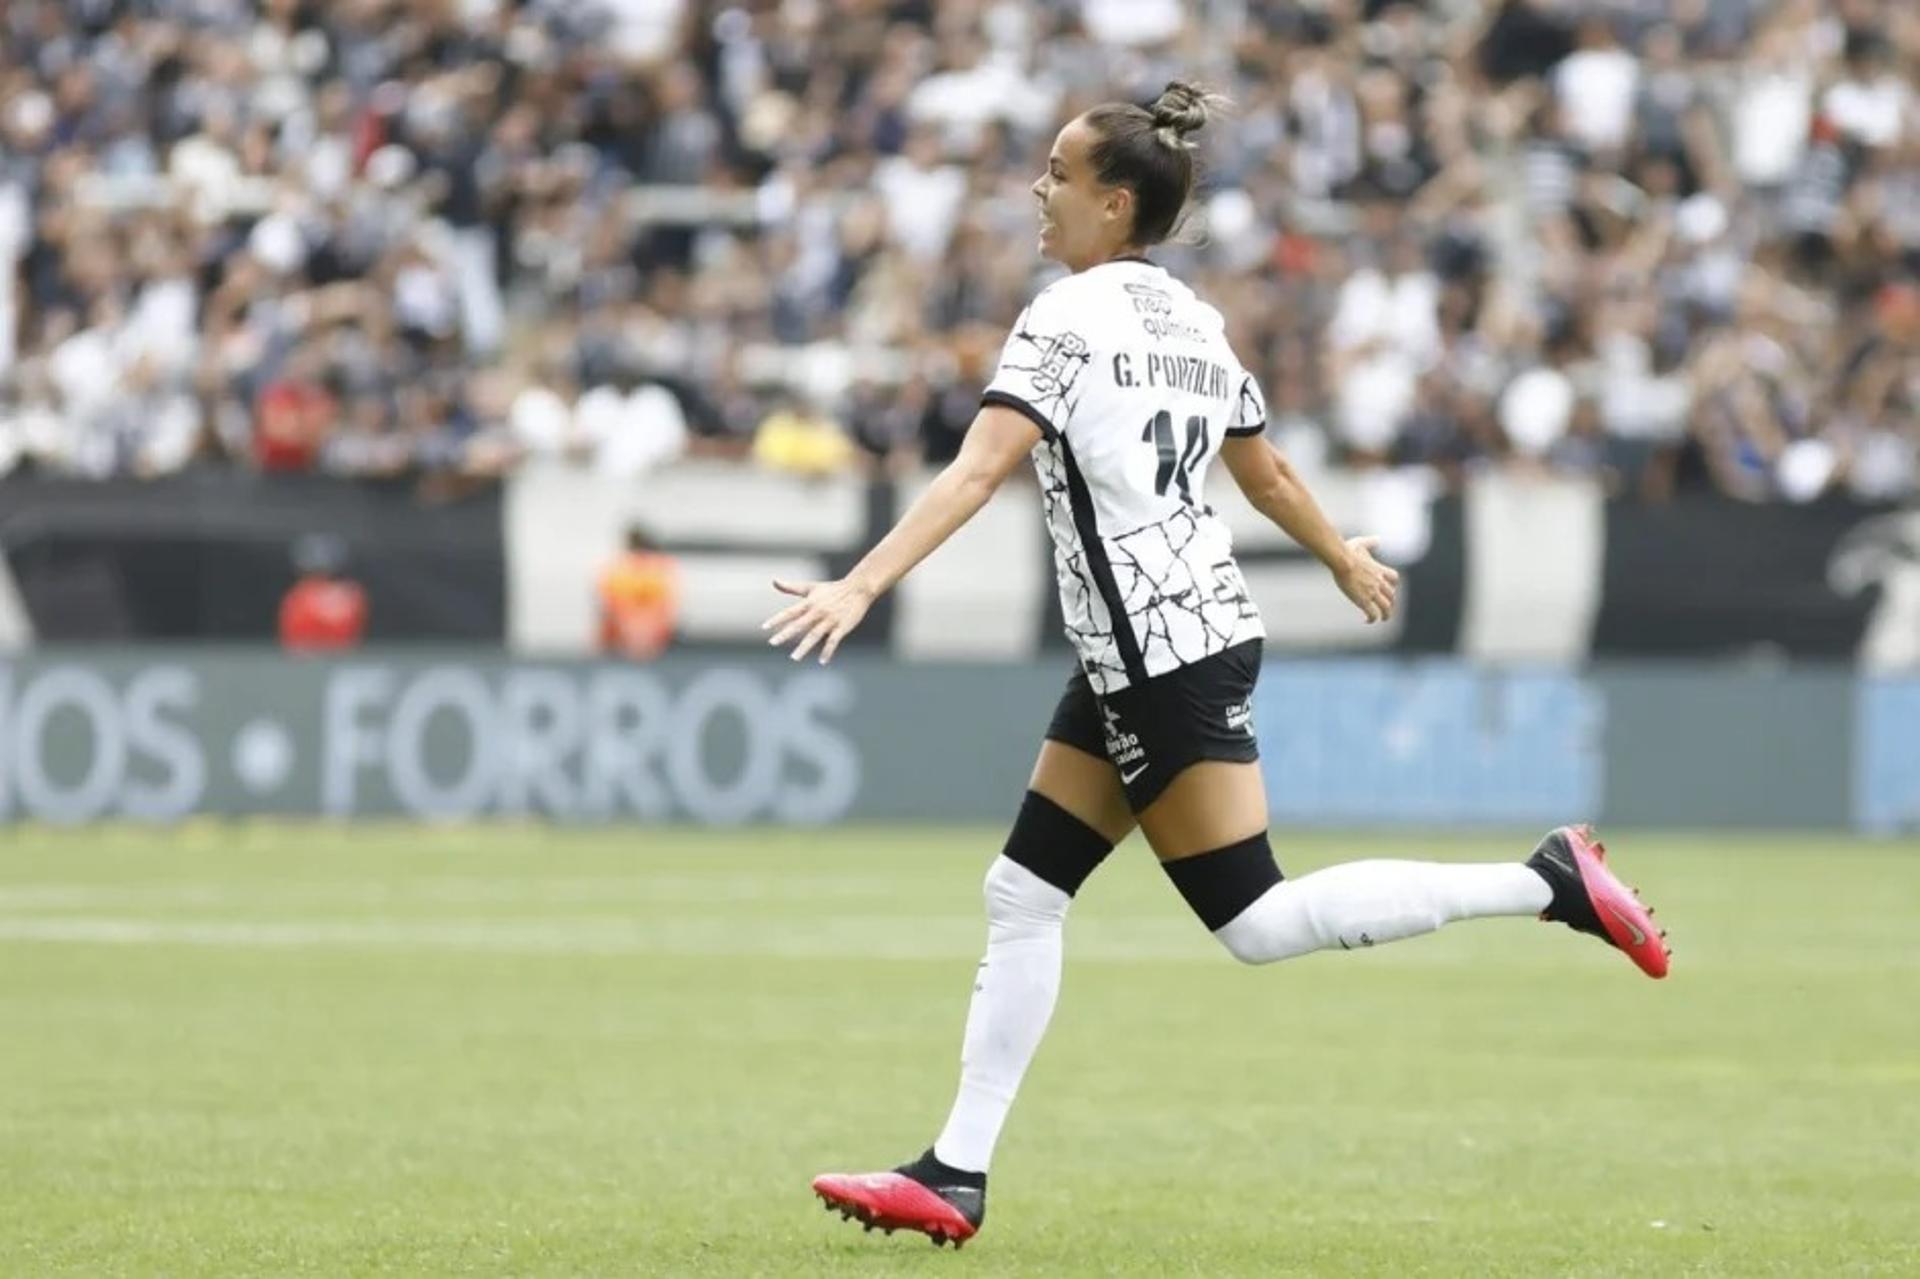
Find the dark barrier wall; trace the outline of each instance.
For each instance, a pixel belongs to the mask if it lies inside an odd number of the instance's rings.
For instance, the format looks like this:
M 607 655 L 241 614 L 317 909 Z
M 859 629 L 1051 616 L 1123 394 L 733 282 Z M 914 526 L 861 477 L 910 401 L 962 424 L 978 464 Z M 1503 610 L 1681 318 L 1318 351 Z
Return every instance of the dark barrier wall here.
M 738 660 L 681 657 L 653 666 L 511 662 L 473 651 L 373 652 L 342 661 L 301 661 L 252 650 L 46 652 L 0 666 L 0 821 L 174 820 L 200 813 L 467 819 L 532 816 L 577 822 L 822 823 L 846 820 L 1005 821 L 1015 809 L 1067 664 L 907 665 L 856 653 L 827 668 L 764 657 Z M 1276 825 L 1542 826 L 1585 817 L 1638 825 L 1900 829 L 1920 824 L 1920 681 L 1857 679 L 1843 673 L 1633 665 L 1579 675 L 1548 669 L 1488 670 L 1452 659 L 1269 661 L 1254 705 Z
M 595 641 L 594 580 L 638 521 L 683 557 L 685 646 L 715 654 L 758 643 L 757 625 L 775 604 L 767 579 L 841 573 L 914 496 L 917 481 L 867 486 L 851 478 L 813 484 L 756 471 L 686 466 L 622 486 L 573 470 L 528 473 L 457 501 L 423 502 L 412 487 L 210 471 L 151 482 L 0 481 L 0 645 L 16 640 L 266 639 L 293 572 L 290 552 L 302 533 L 333 532 L 347 539 L 351 573 L 370 594 L 369 639 L 495 643 L 538 653 L 587 654 Z M 1386 626 L 1366 628 L 1313 563 L 1217 483 L 1208 492 L 1230 524 L 1274 653 L 1435 653 L 1576 665 L 1591 657 L 1779 655 L 1920 670 L 1920 514 L 1842 502 L 1757 505 L 1697 494 L 1661 506 L 1607 499 L 1590 483 L 1511 476 L 1477 477 L 1461 495 L 1431 496 L 1401 475 L 1345 473 L 1324 478 L 1323 497 L 1337 524 L 1351 532 L 1380 532 L 1404 575 L 1401 613 Z M 1051 565 L 1034 494 L 1019 480 L 871 616 L 851 642 L 911 659 L 1036 657 L 1064 650 Z
M 505 566 L 500 493 L 493 487 L 456 501 L 422 503 L 412 485 L 342 482 L 307 476 L 261 476 L 222 468 L 154 481 L 10 480 L 0 484 L 0 540 L 17 592 L 39 641 L 165 639 L 233 640 L 274 638 L 280 601 L 296 577 L 292 551 L 303 534 L 332 533 L 345 543 L 347 572 L 367 591 L 369 639 L 500 643 L 505 635 Z
M 1602 655 L 1719 655 L 1766 646 L 1795 657 L 1850 658 L 1859 650 L 1878 595 L 1877 582 L 1860 581 L 1852 592 L 1835 587 L 1835 569 L 1842 547 L 1885 512 L 1842 500 L 1807 506 L 1756 505 L 1724 499 L 1697 499 L 1661 505 L 1613 502 L 1608 509 L 1604 576 L 1592 645 Z

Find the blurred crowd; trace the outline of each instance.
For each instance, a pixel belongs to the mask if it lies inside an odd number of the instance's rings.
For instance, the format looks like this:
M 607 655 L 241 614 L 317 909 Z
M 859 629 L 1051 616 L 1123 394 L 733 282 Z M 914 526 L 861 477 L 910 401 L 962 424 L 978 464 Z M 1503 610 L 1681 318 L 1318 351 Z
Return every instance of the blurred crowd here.
M 1011 319 L 1051 270 L 1036 258 L 1031 184 L 1057 126 L 1096 101 L 1151 98 L 1171 77 L 1202 80 L 1237 104 L 1204 144 L 1205 185 L 1185 233 L 1157 257 L 1225 311 L 1241 357 L 1262 379 L 1285 446 L 1331 464 L 1428 467 L 1450 479 L 1489 465 L 1589 472 L 1650 496 L 1701 486 L 1755 499 L 1911 495 L 1920 422 L 1920 6 L 1905 0 L 48 0 L 9 0 L 0 15 L 0 469 L 112 477 L 224 464 L 473 485 L 541 456 L 630 477 L 691 452 L 808 472 L 905 466 L 952 456 Z

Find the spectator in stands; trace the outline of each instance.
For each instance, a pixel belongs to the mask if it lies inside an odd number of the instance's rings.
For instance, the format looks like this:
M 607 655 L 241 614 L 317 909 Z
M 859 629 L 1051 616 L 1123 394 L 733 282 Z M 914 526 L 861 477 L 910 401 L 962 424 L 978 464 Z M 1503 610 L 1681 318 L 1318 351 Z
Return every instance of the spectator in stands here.
M 677 564 L 639 527 L 629 530 L 626 550 L 603 571 L 598 583 L 600 622 L 599 641 L 601 652 L 638 661 L 650 661 L 666 651 L 678 629 L 680 600 Z
M 777 406 L 760 424 L 754 435 L 752 454 L 754 460 L 769 468 L 807 476 L 823 476 L 847 469 L 856 459 L 854 443 L 833 419 L 796 396 Z
M 337 421 L 338 404 L 321 381 L 322 359 L 316 348 L 302 345 L 291 354 L 282 370 L 262 387 L 257 398 L 253 442 L 253 459 L 261 469 L 269 471 L 305 471 L 314 469 Z
M 1380 263 L 1362 260 L 1342 284 L 1327 337 L 1337 386 L 1335 418 L 1341 439 L 1357 458 L 1383 460 L 1416 406 L 1416 387 L 1420 379 L 1441 357 L 1438 280 L 1427 267 L 1417 242 L 1386 201 L 1370 204 L 1366 219 L 1369 232 L 1352 247 L 1356 254 L 1382 249 Z
M 301 653 L 327 653 L 353 649 L 361 643 L 367 620 L 367 601 L 363 586 L 346 576 L 346 542 L 334 534 L 309 534 L 297 540 L 292 556 L 299 578 L 283 598 L 278 619 L 279 640 L 286 651 Z
M 1571 134 L 1588 155 L 1612 154 L 1622 150 L 1629 139 L 1641 71 L 1636 57 L 1621 48 L 1608 17 L 1602 13 L 1587 17 L 1580 29 L 1576 50 L 1557 64 L 1551 73 L 1554 92 Z

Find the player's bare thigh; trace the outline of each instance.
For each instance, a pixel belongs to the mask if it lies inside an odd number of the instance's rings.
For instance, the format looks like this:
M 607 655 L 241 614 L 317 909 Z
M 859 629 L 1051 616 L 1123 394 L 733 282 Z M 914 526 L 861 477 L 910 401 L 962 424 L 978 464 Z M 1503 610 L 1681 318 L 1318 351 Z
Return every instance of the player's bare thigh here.
M 1164 862 L 1218 850 L 1268 830 L 1268 811 L 1263 779 L 1258 762 L 1203 761 L 1184 769 L 1138 817 L 1138 824 L 1159 859 Z
M 1116 771 L 1111 762 L 1049 738 L 1043 742 L 1029 786 L 1117 846 L 1134 829 L 1135 821 Z

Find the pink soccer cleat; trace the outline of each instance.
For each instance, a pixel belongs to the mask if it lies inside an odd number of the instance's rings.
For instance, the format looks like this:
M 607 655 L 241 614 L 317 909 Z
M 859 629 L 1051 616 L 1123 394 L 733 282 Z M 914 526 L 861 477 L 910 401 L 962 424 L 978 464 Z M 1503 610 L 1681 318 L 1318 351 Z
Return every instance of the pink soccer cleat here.
M 906 1229 L 926 1234 L 936 1247 L 951 1241 L 956 1250 L 976 1233 L 985 1217 L 985 1176 L 953 1172 L 947 1177 L 931 1175 L 944 1168 L 929 1152 L 919 1160 L 892 1171 L 857 1174 L 825 1174 L 815 1178 L 811 1186 L 828 1210 L 839 1210 L 844 1218 L 860 1220 L 868 1231 Z M 961 1184 L 962 1179 L 969 1182 L 977 1179 L 980 1184 Z
M 1596 936 L 1624 952 L 1644 972 L 1655 979 L 1667 976 L 1671 954 L 1664 941 L 1665 933 L 1654 925 L 1652 910 L 1641 903 L 1636 892 L 1620 881 L 1605 864 L 1605 849 L 1588 825 L 1560 827 L 1546 834 L 1526 864 L 1548 881 L 1554 897 L 1540 919 L 1564 923 L 1577 931 Z

